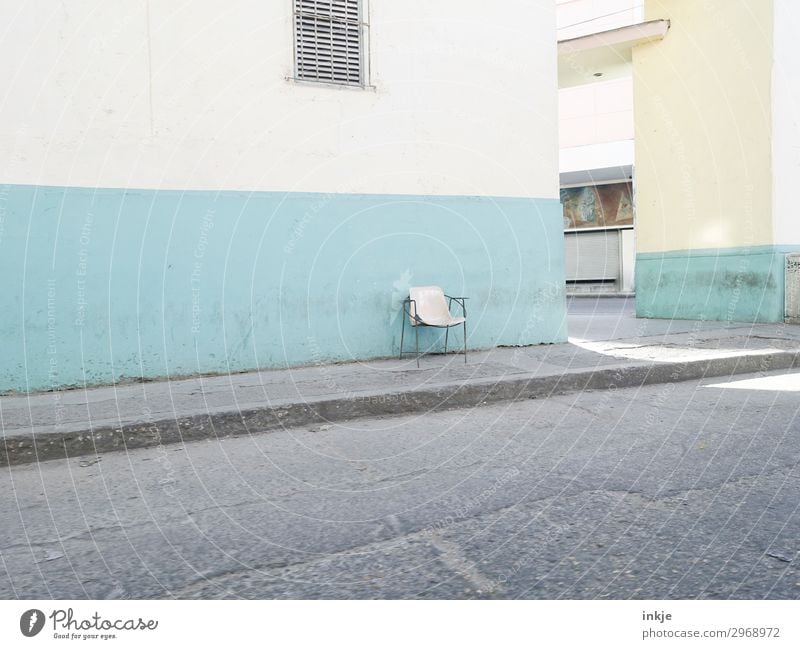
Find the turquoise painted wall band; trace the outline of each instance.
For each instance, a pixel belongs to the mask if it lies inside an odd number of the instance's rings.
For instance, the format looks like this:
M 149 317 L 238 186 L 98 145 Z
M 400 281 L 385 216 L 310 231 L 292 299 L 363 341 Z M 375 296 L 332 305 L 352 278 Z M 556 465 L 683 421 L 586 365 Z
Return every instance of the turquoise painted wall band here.
M 469 295 L 469 347 L 564 342 L 566 335 L 562 217 L 559 200 L 493 197 L 324 194 L 302 193 L 69 188 L 8 185 L 4 187 L 4 230 L 0 244 L 0 271 L 4 280 L 0 313 L 0 330 L 4 344 L 0 391 L 38 390 L 69 385 L 102 384 L 126 378 L 148 378 L 281 367 L 390 356 L 399 351 L 401 303 L 409 285 L 441 284 L 450 294 Z M 439 332 L 424 329 L 421 342 L 436 350 Z
M 696 251 L 673 251 L 667 254 L 657 253 L 638 254 L 636 262 L 636 308 L 638 317 L 716 320 L 734 322 L 780 322 L 784 321 L 785 271 L 785 254 L 800 250 L 800 246 L 758 246 L 749 248 L 725 248 L 700 254 Z

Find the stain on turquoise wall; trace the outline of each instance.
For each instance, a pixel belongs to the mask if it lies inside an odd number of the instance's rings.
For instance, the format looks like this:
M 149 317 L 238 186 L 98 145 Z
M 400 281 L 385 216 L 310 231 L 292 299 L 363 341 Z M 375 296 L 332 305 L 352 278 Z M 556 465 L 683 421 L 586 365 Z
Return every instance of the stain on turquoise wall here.
M 5 185 L 0 260 L 3 283 L 0 334 L 3 346 L 0 391 L 40 390 L 60 386 L 108 383 L 122 379 L 148 378 L 281 367 L 391 356 L 399 350 L 400 305 L 409 285 L 440 284 L 450 293 L 469 296 L 469 347 L 561 342 L 566 339 L 562 218 L 559 200 L 485 197 L 376 195 L 67 188 Z M 434 350 L 441 344 L 436 330 L 425 330 L 420 342 Z
M 636 309 L 638 317 L 714 320 L 734 322 L 782 322 L 784 318 L 785 272 L 785 253 L 800 250 L 800 246 L 757 246 L 753 247 L 638 254 L 636 262 Z

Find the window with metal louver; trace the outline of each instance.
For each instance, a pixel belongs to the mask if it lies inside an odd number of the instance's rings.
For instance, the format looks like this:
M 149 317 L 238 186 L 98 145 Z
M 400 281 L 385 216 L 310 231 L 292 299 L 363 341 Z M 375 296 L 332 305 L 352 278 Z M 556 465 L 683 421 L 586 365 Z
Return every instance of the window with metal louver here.
M 295 50 L 295 65 L 296 79 L 350 85 L 364 85 L 363 42 L 363 29 L 361 8 L 362 0 L 294 0 Z

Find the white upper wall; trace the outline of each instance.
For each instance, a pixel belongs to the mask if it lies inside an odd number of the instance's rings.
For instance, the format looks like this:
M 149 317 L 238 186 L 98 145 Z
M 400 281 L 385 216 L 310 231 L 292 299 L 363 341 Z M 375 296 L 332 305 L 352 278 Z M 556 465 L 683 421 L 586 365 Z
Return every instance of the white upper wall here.
M 798 182 L 800 178 L 800 43 L 797 36 L 800 31 L 800 7 L 797 0 L 774 0 L 774 62 L 772 84 L 773 99 L 772 104 L 773 194 L 773 220 L 774 240 L 777 245 L 800 245 L 800 211 L 798 207 Z
M 642 21 L 644 13 L 643 6 L 645 0 L 557 0 L 557 14 L 558 40 L 565 40 L 629 25 Z
M 631 167 L 634 163 L 635 148 L 633 139 L 606 143 L 565 148 L 560 150 L 560 173 L 565 174 L 571 174 L 575 172 L 590 171 L 613 168 L 617 169 Z
M 634 134 L 633 99 L 633 89 L 632 76 L 605 82 L 560 89 L 559 94 L 559 135 L 561 148 L 581 146 L 624 140 L 633 140 Z
M 560 56 L 559 62 L 559 127 L 560 169 L 562 173 L 613 167 L 629 167 L 634 164 L 633 145 L 634 129 L 632 67 L 629 48 L 619 51 L 614 46 Z M 558 39 L 563 40 L 629 25 L 643 20 L 643 0 L 557 0 Z
M 478 0 L 369 0 L 371 81 L 375 89 L 324 87 L 289 81 L 293 69 L 291 0 L 244 0 L 179 2 L 175 0 L 72 0 L 67 3 L 0 0 L 4 24 L 0 41 L 2 96 L 0 103 L 0 183 L 125 187 L 432 194 L 471 194 L 558 197 L 555 5 L 551 0 L 512 0 L 496 4 Z

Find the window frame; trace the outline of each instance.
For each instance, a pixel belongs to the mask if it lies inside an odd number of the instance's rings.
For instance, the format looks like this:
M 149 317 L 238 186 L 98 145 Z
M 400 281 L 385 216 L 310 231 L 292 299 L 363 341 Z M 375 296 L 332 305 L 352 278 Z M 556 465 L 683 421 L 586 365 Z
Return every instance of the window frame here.
M 300 84 L 319 85 L 326 87 L 357 90 L 374 88 L 370 83 L 370 65 L 369 48 L 370 44 L 369 31 L 369 21 L 368 0 L 356 0 L 358 4 L 359 67 L 359 78 L 357 82 L 309 78 L 301 76 L 298 58 L 298 35 L 297 18 L 300 13 L 298 0 L 292 0 L 292 10 L 291 14 L 293 73 L 289 79 Z

